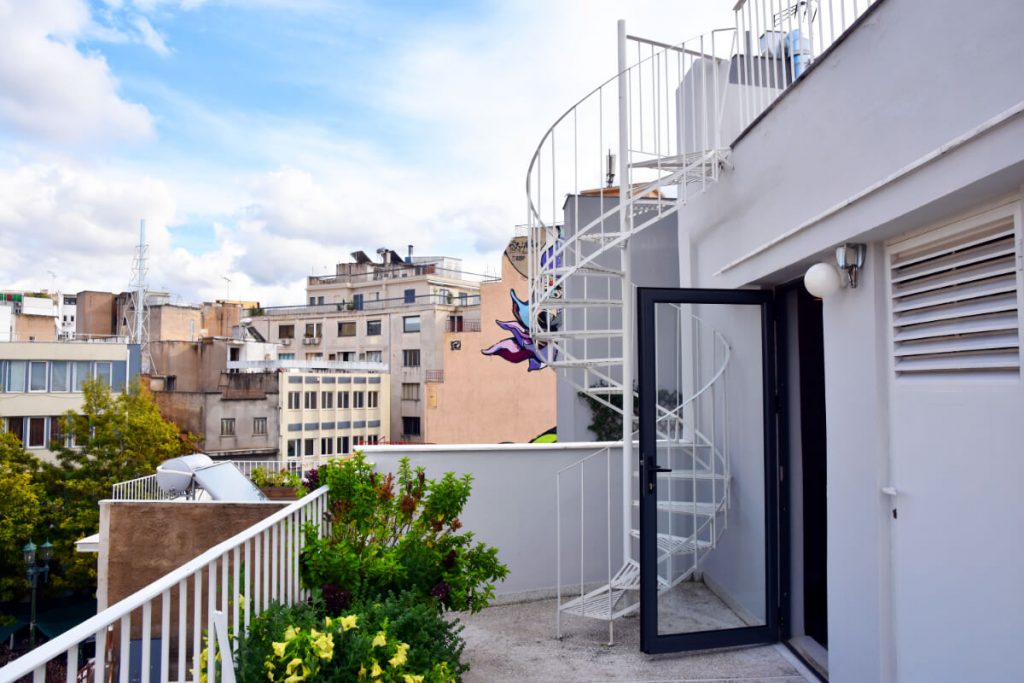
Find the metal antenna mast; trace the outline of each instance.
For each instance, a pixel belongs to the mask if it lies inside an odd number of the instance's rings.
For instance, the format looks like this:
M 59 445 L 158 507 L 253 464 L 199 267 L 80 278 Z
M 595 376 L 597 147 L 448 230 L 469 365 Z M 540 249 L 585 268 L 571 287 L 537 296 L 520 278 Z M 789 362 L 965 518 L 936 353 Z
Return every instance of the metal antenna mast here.
M 147 302 L 147 285 L 146 281 L 147 269 L 148 245 L 145 238 L 145 219 L 140 219 L 139 241 L 133 261 L 130 287 L 132 308 L 131 327 L 129 331 L 129 343 L 140 345 L 141 355 L 141 373 L 147 373 L 151 371 L 152 359 L 149 348 L 149 312 Z

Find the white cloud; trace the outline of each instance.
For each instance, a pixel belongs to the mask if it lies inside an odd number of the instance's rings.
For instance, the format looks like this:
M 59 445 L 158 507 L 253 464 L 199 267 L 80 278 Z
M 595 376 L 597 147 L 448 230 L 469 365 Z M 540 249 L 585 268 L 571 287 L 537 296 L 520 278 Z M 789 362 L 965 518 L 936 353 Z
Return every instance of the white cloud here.
M 117 93 L 118 83 L 101 54 L 83 54 L 75 45 L 75 40 L 89 31 L 92 25 L 87 6 L 78 0 L 41 0 L 34 2 L 0 0 L 0 119 L 22 132 L 58 143 L 95 142 L 102 139 L 135 139 L 148 137 L 152 132 L 152 117 L 144 106 L 125 101 Z
M 139 34 L 142 42 L 156 53 L 162 57 L 167 57 L 171 54 L 171 50 L 167 45 L 163 37 L 157 32 L 146 18 L 142 16 L 137 16 L 133 18 L 132 22 Z

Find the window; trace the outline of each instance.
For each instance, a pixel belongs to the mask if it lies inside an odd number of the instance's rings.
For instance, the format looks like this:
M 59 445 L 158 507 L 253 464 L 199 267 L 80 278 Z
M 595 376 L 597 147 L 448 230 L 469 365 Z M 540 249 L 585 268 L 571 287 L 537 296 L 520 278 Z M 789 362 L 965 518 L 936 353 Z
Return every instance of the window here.
M 309 297 L 309 305 L 315 305 L 316 301 L 316 297 Z
M 413 417 L 403 416 L 403 433 L 408 436 L 420 436 L 420 417 Z
M 102 383 L 109 387 L 112 385 L 112 368 L 110 362 L 97 362 L 95 369 L 95 377 Z
M 334 393 L 331 391 L 323 391 L 321 394 L 321 407 L 324 409 L 333 409 L 333 399 Z
M 379 441 L 379 436 L 377 435 L 371 435 L 367 437 L 367 443 L 371 445 L 377 445 Z
M 235 418 L 221 418 L 221 436 L 235 436 Z
M 47 363 L 44 361 L 32 361 L 29 365 L 29 391 L 38 392 L 46 391 L 47 385 Z
M 355 360 L 355 352 L 352 352 L 341 352 L 340 356 L 340 360 L 344 362 L 350 362 Z
M 337 438 L 338 454 L 340 455 L 347 454 L 349 450 L 349 437 L 346 436 Z
M 305 354 L 305 360 L 315 360 L 323 358 L 323 352 L 309 352 Z
M 448 317 L 447 332 L 464 332 L 464 319 L 462 315 L 452 315 Z
M 459 306 L 464 306 L 468 305 L 468 294 L 465 292 L 461 292 L 458 294 L 459 302 Z
M 349 322 L 338 322 L 337 330 L 338 337 L 352 337 L 356 336 L 356 324 L 353 320 Z
M 360 409 L 364 407 L 364 392 L 360 391 L 352 392 L 353 396 L 353 409 Z
M 365 351 L 365 361 L 370 362 L 376 362 L 378 363 L 383 362 L 383 355 L 381 350 L 375 350 L 371 351 Z
M 7 420 L 7 426 L 6 428 L 8 432 L 16 436 L 20 441 L 24 442 L 24 424 L 25 418 L 21 417 L 9 417 Z
M 91 376 L 91 362 L 87 361 L 75 361 L 73 368 L 74 373 L 73 384 L 73 391 L 78 392 L 82 392 L 85 381 Z
M 337 394 L 338 401 L 337 401 L 339 409 L 349 409 L 349 392 L 345 391 L 342 391 Z
M 229 349 L 229 361 L 240 361 L 240 353 L 241 349 L 238 347 L 233 347 Z
M 278 360 L 295 360 L 295 354 L 293 353 L 278 353 Z
M 46 417 L 30 417 L 29 422 L 28 441 L 27 448 L 41 448 L 46 445 L 45 434 Z
M 407 349 L 403 351 L 403 367 L 420 367 L 420 349 Z
M 169 375 L 165 377 L 165 391 L 172 391 L 176 390 L 176 375 Z
M 322 323 L 307 323 L 305 326 L 305 337 L 310 338 L 318 338 L 322 337 Z
M 382 327 L 381 320 L 366 320 L 366 336 L 380 336 L 382 333 Z
M 301 441 L 298 439 L 292 439 L 287 441 L 287 453 L 288 457 L 296 457 L 301 455 Z
M 416 299 L 416 289 L 405 289 L 404 292 L 404 304 L 414 304 Z
M 62 418 L 58 416 L 49 417 L 50 427 L 50 440 L 51 444 L 60 445 L 66 445 L 66 437 L 61 423 Z
M 317 409 L 317 391 L 306 391 L 304 399 L 304 408 L 313 410 Z
M 325 297 L 323 296 L 318 296 L 316 299 L 316 304 L 319 305 L 323 305 L 325 302 Z
M 403 383 L 401 388 L 402 392 L 402 400 L 419 401 L 420 399 L 420 385 L 416 383 Z
M 321 440 L 321 455 L 329 455 L 333 454 L 334 450 L 334 439 L 331 437 L 322 437 Z
M 297 391 L 289 391 L 288 394 L 288 409 L 292 410 L 301 408 L 301 400 L 300 396 L 301 392 Z
M 304 440 L 304 455 L 308 456 L 315 455 L 315 438 L 308 438 Z
M 279 329 L 278 336 L 281 339 L 294 339 L 294 325 L 279 325 Z
M 70 364 L 66 361 L 53 361 L 51 364 L 51 392 L 67 392 L 70 387 Z
M 253 420 L 253 435 L 267 435 L 267 417 L 255 417 Z
M 379 404 L 379 391 L 367 391 L 367 407 L 372 409 L 373 408 L 377 408 Z
M 360 446 L 364 445 L 365 441 L 365 437 L 361 436 L 353 436 L 353 446 Z
M 420 332 L 421 325 L 420 316 L 407 316 L 403 317 L 403 332 L 408 333 L 416 333 Z
M 363 310 L 364 304 L 364 294 L 353 294 L 353 308 L 356 310 Z
M 6 391 L 13 392 L 22 392 L 26 391 L 27 385 L 27 379 L 28 365 L 26 361 L 10 361 L 9 380 L 9 385 Z

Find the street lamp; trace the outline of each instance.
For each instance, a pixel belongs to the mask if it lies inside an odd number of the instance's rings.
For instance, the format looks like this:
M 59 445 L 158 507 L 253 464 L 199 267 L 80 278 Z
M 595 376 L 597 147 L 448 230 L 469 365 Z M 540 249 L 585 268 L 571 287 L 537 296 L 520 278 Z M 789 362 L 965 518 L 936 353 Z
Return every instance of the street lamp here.
M 44 580 L 48 580 L 49 568 L 49 563 L 52 557 L 52 545 L 48 540 L 38 548 L 31 540 L 23 546 L 23 558 L 26 570 L 26 577 L 31 583 L 31 600 L 29 644 L 31 649 L 35 647 L 36 612 L 36 599 L 38 580 L 40 574 L 44 575 Z

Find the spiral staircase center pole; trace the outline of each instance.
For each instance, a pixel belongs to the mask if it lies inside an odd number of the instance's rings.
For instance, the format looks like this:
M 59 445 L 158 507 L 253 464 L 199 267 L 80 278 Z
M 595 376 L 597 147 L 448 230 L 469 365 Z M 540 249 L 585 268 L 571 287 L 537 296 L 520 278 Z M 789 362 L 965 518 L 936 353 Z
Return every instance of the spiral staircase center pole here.
M 623 407 L 622 466 L 622 485 L 623 489 L 622 518 L 623 563 L 631 560 L 631 538 L 630 534 L 633 496 L 631 488 L 634 457 L 633 450 L 633 408 L 634 404 L 633 385 L 634 365 L 633 358 L 634 338 L 630 240 L 626 239 L 621 246 L 621 268 L 623 275 L 621 288 L 622 304 L 622 403 Z M 619 204 L 620 234 L 629 234 L 631 227 L 631 193 L 629 173 L 629 90 L 626 49 L 626 29 L 624 20 L 619 20 L 617 25 L 618 31 L 618 59 L 619 79 L 618 83 L 619 125 Z

